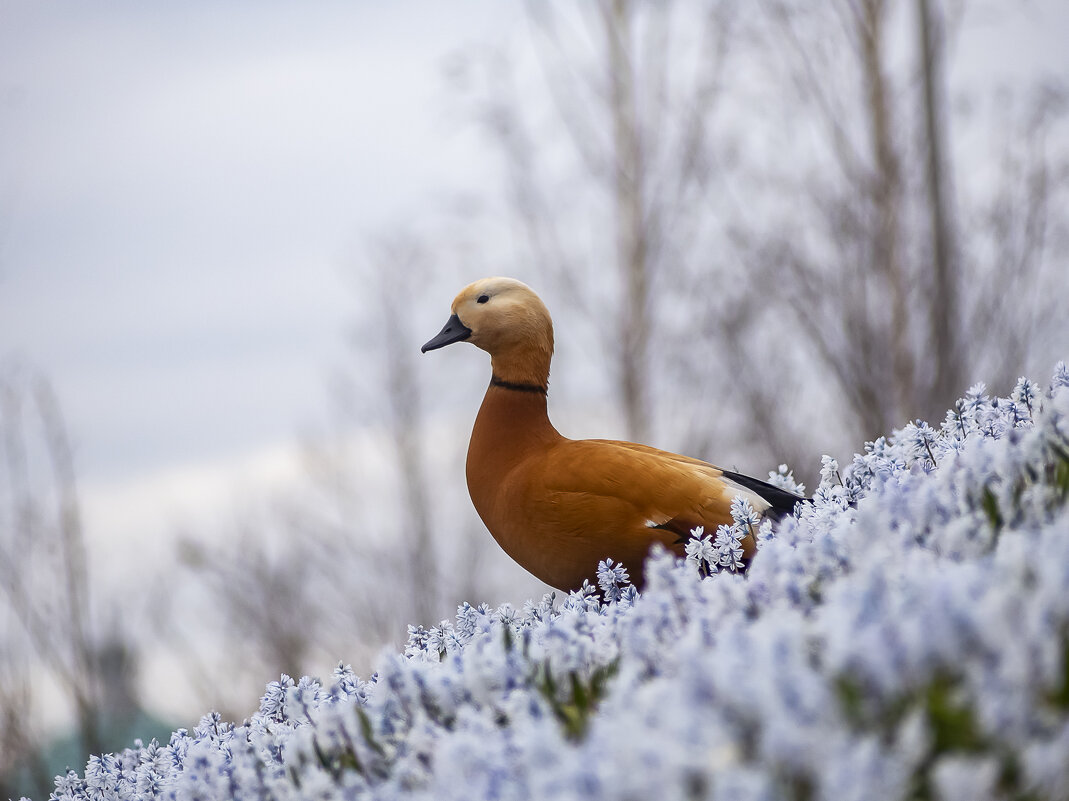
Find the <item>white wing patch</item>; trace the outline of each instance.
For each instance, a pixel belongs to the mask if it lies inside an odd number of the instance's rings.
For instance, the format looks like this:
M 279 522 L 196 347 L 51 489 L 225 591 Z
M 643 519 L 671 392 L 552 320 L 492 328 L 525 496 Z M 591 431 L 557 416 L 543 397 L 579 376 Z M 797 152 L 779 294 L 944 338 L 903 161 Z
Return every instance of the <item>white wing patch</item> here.
M 719 480 L 722 482 L 725 487 L 724 495 L 731 499 L 737 496 L 741 496 L 747 499 L 755 511 L 760 514 L 767 510 L 771 505 L 768 501 L 753 491 L 731 480 L 725 476 L 720 476 Z

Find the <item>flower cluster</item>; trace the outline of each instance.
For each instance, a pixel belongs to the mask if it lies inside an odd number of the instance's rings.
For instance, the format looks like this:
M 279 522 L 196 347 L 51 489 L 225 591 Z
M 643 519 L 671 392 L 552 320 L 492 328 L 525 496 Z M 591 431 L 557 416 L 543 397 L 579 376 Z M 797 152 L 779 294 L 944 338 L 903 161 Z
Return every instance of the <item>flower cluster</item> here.
M 722 570 L 738 574 L 745 569 L 743 539 L 757 537 L 760 519 L 748 500 L 740 496 L 733 500 L 729 509 L 734 522 L 731 526 L 719 525 L 713 538 L 700 526 L 693 530 L 685 548 L 687 562 L 695 566 L 701 575 L 705 577 Z M 765 535 L 771 531 L 771 523 L 764 530 Z
M 167 745 L 152 743 L 90 760 L 83 778 L 71 773 L 58 779 L 54 799 L 606 799 L 610 798 L 857 799 L 1066 799 L 1069 792 L 1069 370 L 1060 365 L 1048 392 L 1023 379 L 1008 398 L 991 398 L 982 384 L 972 388 L 937 427 L 917 421 L 871 443 L 845 467 L 827 458 L 813 499 L 777 525 L 756 531 L 759 548 L 745 575 L 734 572 L 739 534 L 755 534 L 753 510 L 736 503 L 733 525 L 712 539 L 700 532 L 684 561 L 661 552 L 649 559 L 645 592 L 635 593 L 623 566 L 605 561 L 593 585 L 559 599 L 553 594 L 519 608 L 463 605 L 452 623 L 410 630 L 405 654 L 386 659 L 367 683 L 340 666 L 329 682 L 284 677 L 269 686 L 255 717 L 238 726 L 208 715 L 193 732 L 177 731 Z M 783 467 L 771 480 L 795 484 Z

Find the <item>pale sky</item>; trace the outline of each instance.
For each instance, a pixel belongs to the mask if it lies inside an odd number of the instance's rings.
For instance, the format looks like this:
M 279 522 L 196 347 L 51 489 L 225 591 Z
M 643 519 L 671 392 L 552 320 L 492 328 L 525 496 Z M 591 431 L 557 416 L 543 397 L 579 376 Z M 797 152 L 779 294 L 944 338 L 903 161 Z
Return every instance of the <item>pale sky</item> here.
M 343 255 L 356 239 L 385 225 L 426 215 L 441 196 L 493 179 L 493 167 L 478 139 L 450 103 L 442 73 L 446 58 L 477 42 L 525 43 L 527 28 L 520 4 L 490 0 L 454 2 L 253 2 L 113 3 L 0 1 L 0 360 L 19 359 L 47 373 L 56 385 L 77 447 L 77 468 L 87 486 L 116 485 L 194 466 L 240 460 L 291 441 L 297 428 L 321 414 L 326 374 L 342 357 L 342 339 L 352 311 L 352 287 L 343 278 Z M 1069 71 L 1069 2 L 1028 2 L 1010 19 L 984 2 L 971 3 L 958 65 L 977 79 Z
M 320 404 L 324 372 L 338 351 L 351 300 L 341 273 L 342 251 L 353 238 L 425 208 L 434 192 L 463 185 L 475 162 L 474 141 L 448 114 L 440 75 L 443 58 L 469 41 L 496 35 L 522 21 L 512 6 L 498 3 L 157 3 L 0 3 L 0 357 L 18 356 L 48 373 L 55 382 L 79 445 L 79 464 L 86 477 L 118 479 L 171 465 L 245 451 L 287 435 Z
M 73 439 L 90 537 L 153 537 L 187 506 L 226 504 L 235 485 L 288 474 L 298 430 L 324 416 L 328 373 L 343 360 L 344 339 L 354 309 L 353 285 L 345 277 L 345 255 L 365 234 L 429 212 L 441 196 L 467 187 L 488 173 L 473 127 L 451 109 L 442 73 L 445 60 L 470 44 L 522 35 L 526 23 L 518 5 L 487 0 L 457 2 L 171 3 L 0 2 L 0 364 L 16 360 L 46 372 L 57 389 Z M 442 324 L 437 317 L 427 321 L 428 337 Z
M 67 415 L 83 490 L 113 524 L 125 507 L 152 506 L 159 498 L 141 491 L 147 485 L 181 486 L 193 473 L 222 493 L 227 473 L 280 470 L 298 429 L 323 415 L 327 375 L 343 358 L 343 338 L 353 311 L 353 288 L 344 276 L 345 253 L 365 234 L 431 213 L 443 196 L 495 179 L 485 147 L 451 102 L 441 73 L 448 57 L 481 42 L 526 44 L 527 24 L 520 4 L 495 0 L 384 3 L 364 2 L 47 2 L 0 0 L 0 360 L 26 362 L 51 376 Z M 1001 5 L 972 2 L 956 64 L 977 82 L 1047 73 L 1069 75 L 1069 2 L 1029 2 L 1008 19 Z
M 527 25 L 519 4 L 484 0 L 386 3 L 368 2 L 13 2 L 0 0 L 0 368 L 18 362 L 45 373 L 54 384 L 70 429 L 95 582 L 136 596 L 175 560 L 173 538 L 178 526 L 226 527 L 237 505 L 300 477 L 299 431 L 319 424 L 329 410 L 328 377 L 348 359 L 345 342 L 357 303 L 347 264 L 366 235 L 433 213 L 443 199 L 490 178 L 475 127 L 452 107 L 443 71 L 446 60 L 475 43 L 523 37 Z M 443 296 L 425 323 L 428 338 L 441 328 L 451 296 Z M 60 719 L 62 710 L 45 709 L 46 718 Z

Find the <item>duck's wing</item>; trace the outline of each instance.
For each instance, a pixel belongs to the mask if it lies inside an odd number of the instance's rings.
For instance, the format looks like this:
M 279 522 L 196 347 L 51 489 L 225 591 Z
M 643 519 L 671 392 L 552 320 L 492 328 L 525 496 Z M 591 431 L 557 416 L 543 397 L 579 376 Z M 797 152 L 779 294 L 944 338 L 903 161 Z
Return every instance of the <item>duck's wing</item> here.
M 777 520 L 794 512 L 796 506 L 806 498 L 747 475 L 727 470 L 697 459 L 661 450 L 645 445 L 623 441 L 607 440 L 586 440 L 590 442 L 619 447 L 633 452 L 651 455 L 662 462 L 667 461 L 709 469 L 713 476 L 732 489 L 733 495 L 742 495 L 750 499 L 756 510 Z M 757 495 L 761 502 L 753 503 L 752 495 Z
M 581 442 L 594 443 L 622 448 L 634 452 L 653 455 L 659 459 L 672 461 L 680 463 L 713 468 L 715 470 L 722 472 L 719 468 L 705 461 L 679 454 L 662 450 L 651 446 L 625 441 L 598 439 L 579 440 Z
M 757 492 L 735 481 L 719 468 L 699 460 L 645 446 L 608 440 L 564 440 L 547 453 L 537 479 L 547 496 L 570 495 L 572 500 L 557 512 L 565 517 L 573 509 L 577 531 L 586 522 L 593 528 L 603 528 L 605 520 L 582 520 L 596 508 L 601 515 L 611 514 L 615 526 L 632 530 L 641 527 L 650 530 L 651 539 L 657 530 L 669 530 L 685 536 L 695 527 L 702 526 L 711 531 L 721 524 L 731 524 L 730 505 L 735 496 L 745 496 L 760 514 L 772 505 Z

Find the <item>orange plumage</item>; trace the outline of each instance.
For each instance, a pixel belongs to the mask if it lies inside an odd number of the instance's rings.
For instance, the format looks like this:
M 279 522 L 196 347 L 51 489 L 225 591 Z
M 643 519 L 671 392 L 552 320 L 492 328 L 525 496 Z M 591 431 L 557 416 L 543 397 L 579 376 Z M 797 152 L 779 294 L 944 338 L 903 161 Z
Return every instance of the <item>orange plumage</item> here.
M 731 473 L 704 462 L 635 443 L 604 440 L 571 440 L 560 435 L 549 421 L 546 396 L 553 343 L 551 315 L 536 294 L 522 282 L 507 278 L 489 278 L 474 282 L 459 293 L 452 304 L 452 316 L 440 333 L 421 348 L 425 352 L 465 339 L 491 354 L 492 378 L 474 425 L 467 455 L 467 482 L 472 502 L 490 533 L 511 557 L 540 580 L 563 590 L 576 590 L 585 579 L 594 579 L 599 560 L 609 558 L 625 564 L 637 586 L 642 587 L 642 565 L 655 541 L 682 555 L 689 531 L 700 525 L 713 532 L 719 524 L 731 524 L 730 503 L 735 496 L 745 496 L 758 513 L 785 512 L 801 499 L 758 480 Z M 756 544 L 749 538 L 743 541 L 745 558 L 751 557 Z

